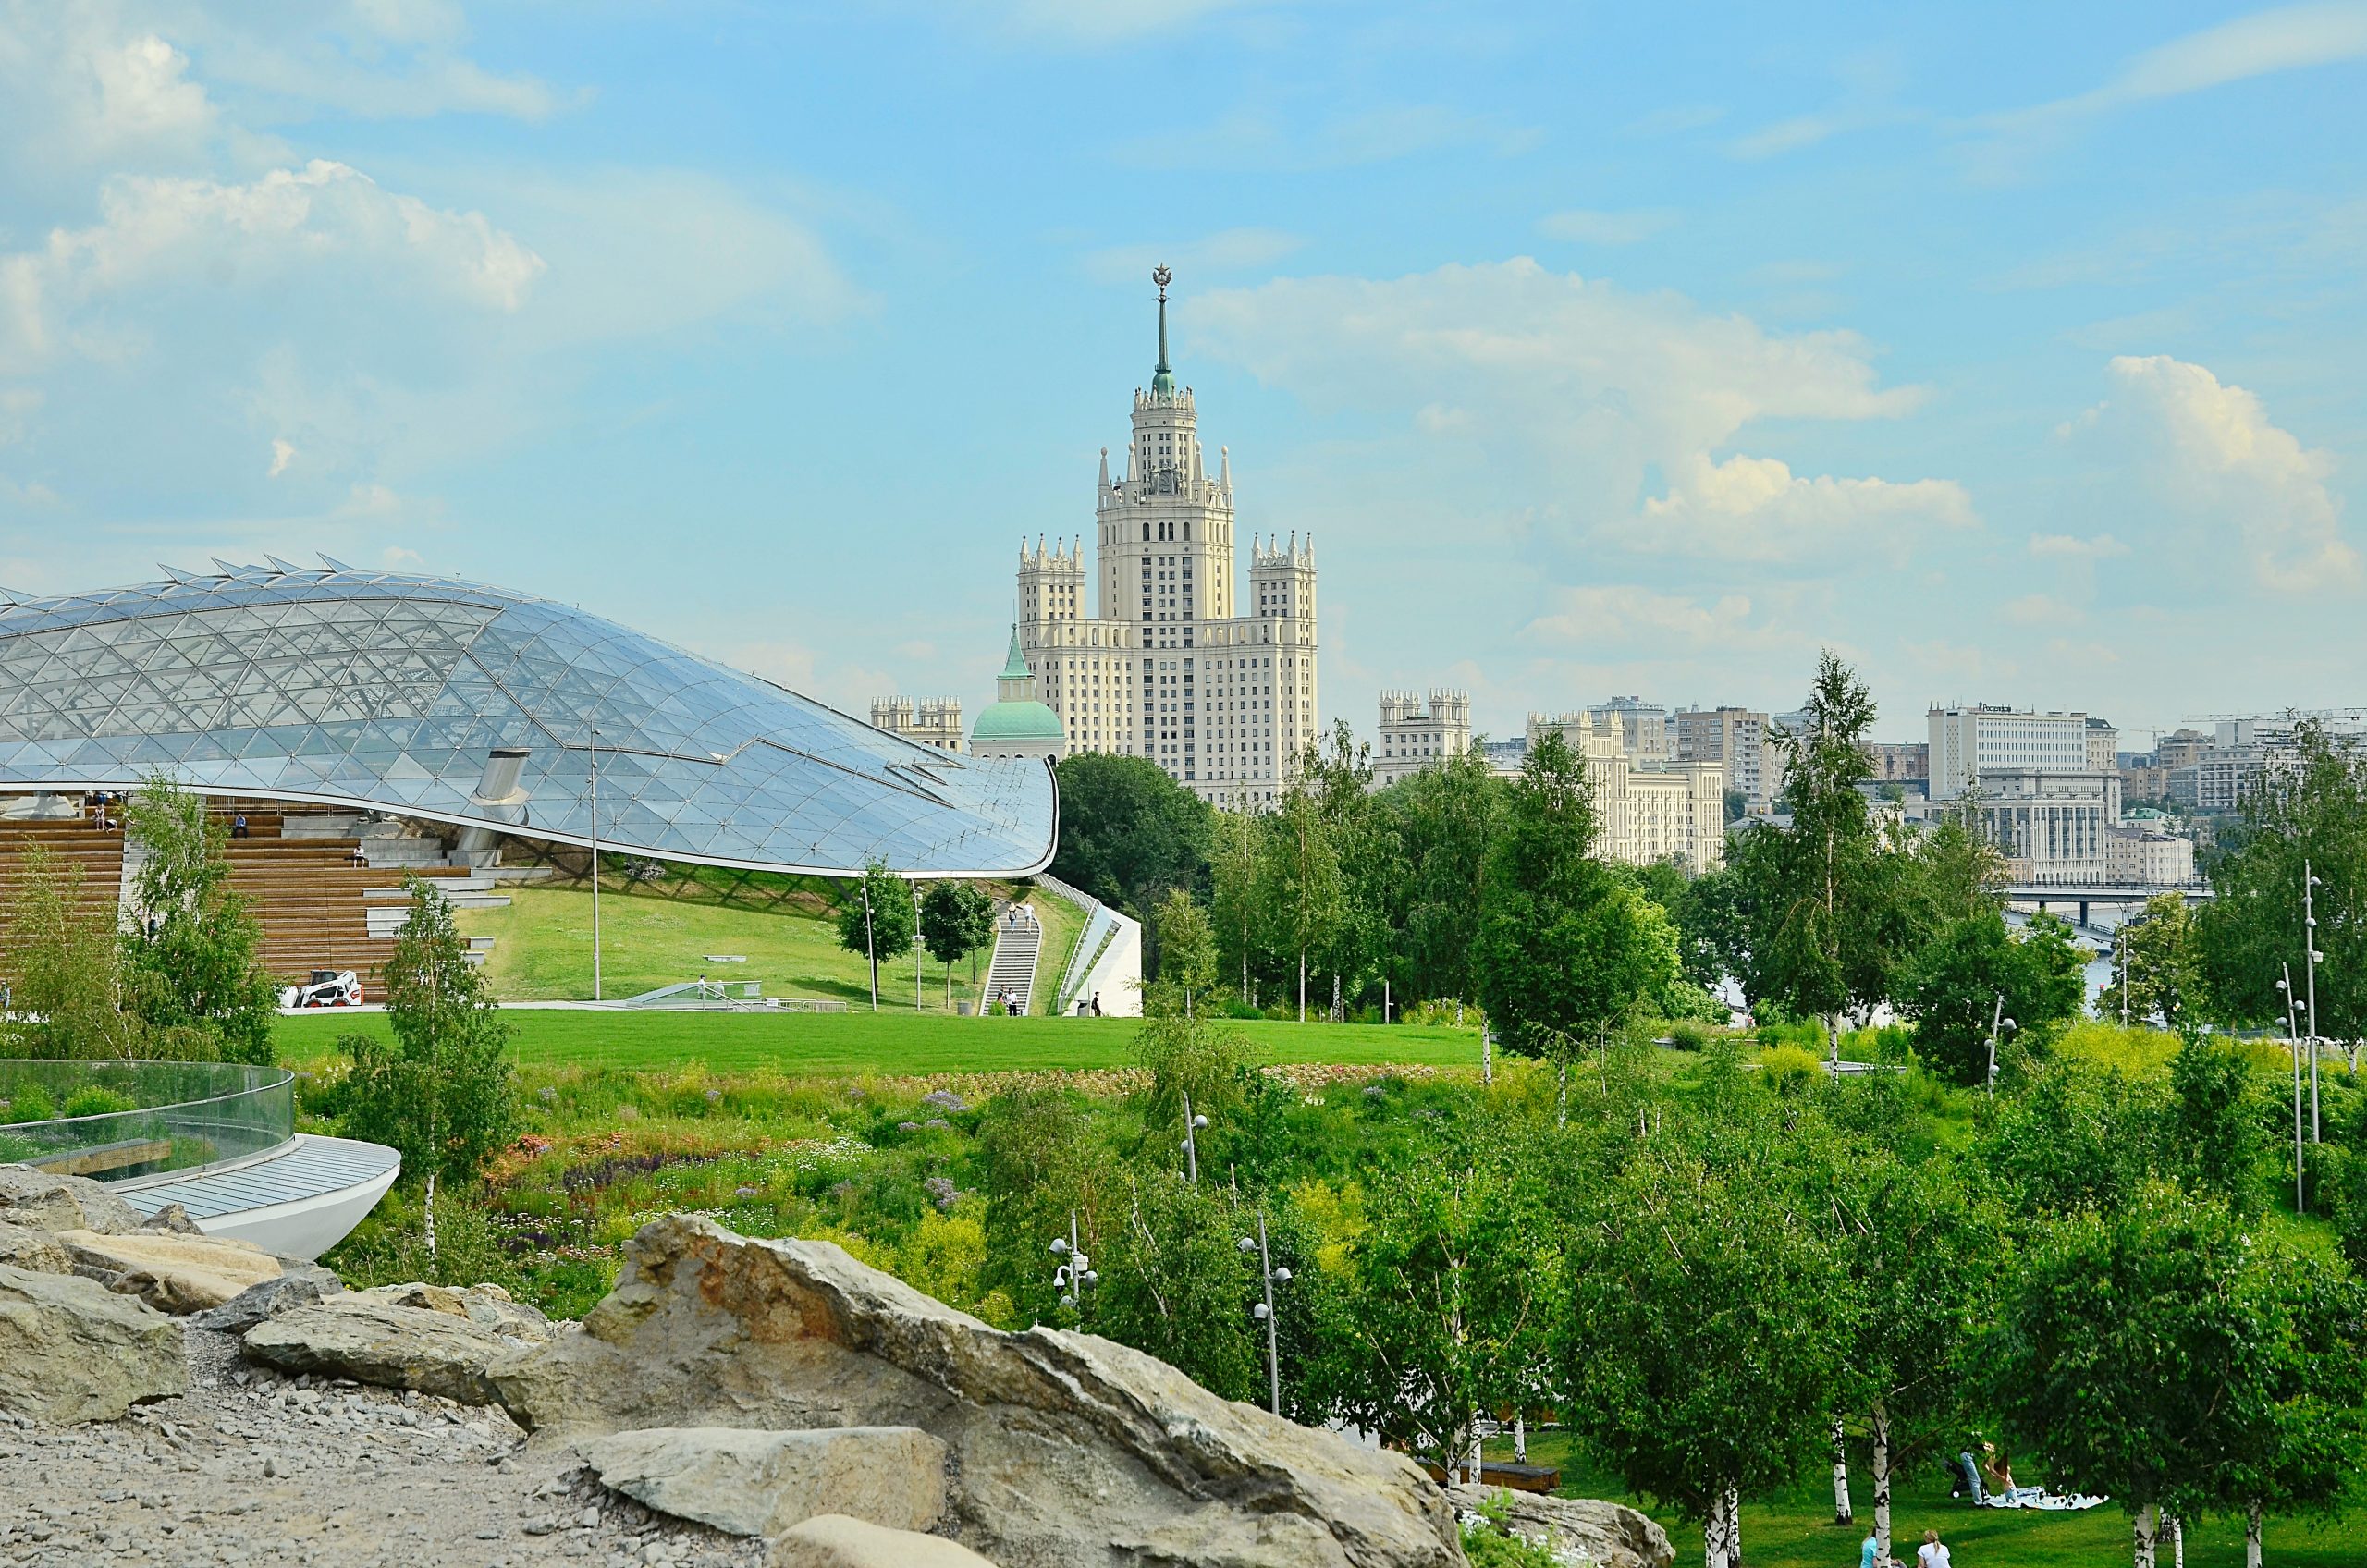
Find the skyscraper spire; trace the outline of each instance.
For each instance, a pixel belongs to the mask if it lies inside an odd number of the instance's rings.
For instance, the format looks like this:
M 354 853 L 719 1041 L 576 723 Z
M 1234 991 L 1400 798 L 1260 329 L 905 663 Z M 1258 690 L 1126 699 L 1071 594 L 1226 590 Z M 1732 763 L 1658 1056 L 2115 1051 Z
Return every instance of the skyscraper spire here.
M 1158 288 L 1159 324 L 1159 342 L 1158 356 L 1151 390 L 1156 397 L 1172 397 L 1176 386 L 1169 360 L 1166 314 L 1167 288 L 1172 277 L 1171 270 L 1163 264 L 1155 267 L 1152 275 Z

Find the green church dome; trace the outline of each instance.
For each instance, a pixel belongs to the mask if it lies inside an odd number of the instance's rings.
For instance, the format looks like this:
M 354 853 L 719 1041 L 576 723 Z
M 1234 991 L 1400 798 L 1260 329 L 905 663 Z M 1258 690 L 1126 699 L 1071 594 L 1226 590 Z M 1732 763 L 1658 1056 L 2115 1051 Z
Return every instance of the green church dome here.
M 1050 707 L 1034 697 L 1035 679 L 1026 664 L 1015 626 L 1012 634 L 1005 669 L 997 680 L 1001 699 L 980 713 L 972 732 L 974 750 L 979 742 L 1002 741 L 1061 742 L 1065 736 L 1061 718 Z

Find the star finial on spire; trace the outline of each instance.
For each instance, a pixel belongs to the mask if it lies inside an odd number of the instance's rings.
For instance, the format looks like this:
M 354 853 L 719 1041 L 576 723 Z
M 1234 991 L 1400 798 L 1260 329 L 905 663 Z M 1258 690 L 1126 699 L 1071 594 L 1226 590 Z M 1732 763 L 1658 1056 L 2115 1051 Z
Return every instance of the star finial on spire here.
M 1159 324 L 1159 349 L 1152 388 L 1154 396 L 1171 397 L 1175 388 L 1168 351 L 1166 304 L 1168 300 L 1167 288 L 1173 276 L 1171 268 L 1161 263 L 1153 269 L 1152 276 L 1158 288 Z

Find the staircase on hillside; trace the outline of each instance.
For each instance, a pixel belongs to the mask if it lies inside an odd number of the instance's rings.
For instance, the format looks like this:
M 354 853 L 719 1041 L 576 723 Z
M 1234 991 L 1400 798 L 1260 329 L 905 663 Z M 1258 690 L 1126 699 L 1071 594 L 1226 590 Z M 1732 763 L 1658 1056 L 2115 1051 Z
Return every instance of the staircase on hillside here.
M 1032 909 L 1023 903 L 1000 913 L 997 919 L 995 946 L 988 968 L 982 1014 L 1007 989 L 1020 998 L 1019 1011 L 1024 1014 L 1032 1011 L 1033 990 L 1044 932 Z
M 122 899 L 125 851 L 122 834 L 116 827 L 97 828 L 88 816 L 0 818 L 0 910 L 5 910 L 16 898 L 28 853 L 35 844 L 47 850 L 54 864 L 71 868 L 77 875 L 77 911 L 113 925 Z

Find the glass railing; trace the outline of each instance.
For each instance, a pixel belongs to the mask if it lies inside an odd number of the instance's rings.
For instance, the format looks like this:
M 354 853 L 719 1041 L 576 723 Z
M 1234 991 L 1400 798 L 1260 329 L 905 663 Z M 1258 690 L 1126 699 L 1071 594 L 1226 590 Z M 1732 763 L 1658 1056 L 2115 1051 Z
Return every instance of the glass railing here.
M 293 1137 L 294 1074 L 286 1069 L 216 1062 L 0 1060 L 0 1163 L 21 1163 L 50 1172 L 111 1182 L 221 1164 L 267 1151 Z

